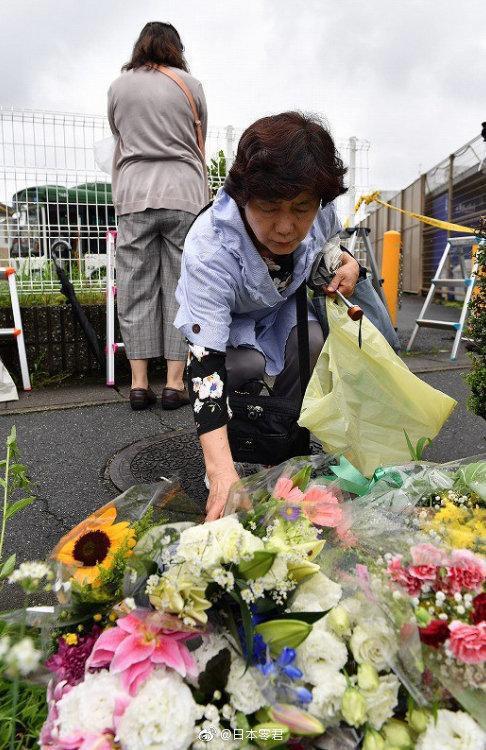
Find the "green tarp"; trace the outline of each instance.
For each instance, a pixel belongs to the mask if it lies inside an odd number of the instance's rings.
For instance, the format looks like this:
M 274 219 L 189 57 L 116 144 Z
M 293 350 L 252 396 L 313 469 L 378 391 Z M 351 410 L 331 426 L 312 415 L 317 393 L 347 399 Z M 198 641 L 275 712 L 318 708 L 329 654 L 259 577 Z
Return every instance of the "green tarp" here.
M 86 183 L 69 188 L 57 185 L 47 185 L 30 187 L 16 193 L 13 197 L 13 205 L 15 207 L 21 204 L 32 203 L 49 204 L 79 204 L 108 205 L 112 204 L 111 183 L 92 182 Z

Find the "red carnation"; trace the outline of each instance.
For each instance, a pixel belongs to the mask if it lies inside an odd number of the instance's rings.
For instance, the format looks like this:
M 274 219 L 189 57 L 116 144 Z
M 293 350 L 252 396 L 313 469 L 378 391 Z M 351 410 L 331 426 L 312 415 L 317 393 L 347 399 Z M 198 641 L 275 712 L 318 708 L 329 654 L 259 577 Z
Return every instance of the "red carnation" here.
M 428 626 L 419 628 L 419 635 L 422 642 L 430 647 L 437 648 L 446 641 L 450 634 L 447 622 L 440 620 L 432 620 Z
M 473 608 L 471 614 L 471 620 L 474 624 L 478 624 L 486 620 L 486 593 L 484 592 L 479 594 L 472 600 Z

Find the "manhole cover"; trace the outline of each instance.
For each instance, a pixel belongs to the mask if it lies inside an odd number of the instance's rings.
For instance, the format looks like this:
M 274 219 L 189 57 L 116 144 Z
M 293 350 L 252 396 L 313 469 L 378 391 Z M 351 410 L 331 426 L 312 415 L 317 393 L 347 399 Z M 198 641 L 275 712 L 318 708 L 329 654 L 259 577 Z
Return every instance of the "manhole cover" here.
M 141 440 L 119 451 L 110 462 L 108 469 L 109 477 L 115 486 L 122 491 L 133 485 L 156 482 L 163 477 L 172 477 L 177 476 L 193 507 L 188 512 L 203 512 L 208 493 L 204 483 L 205 470 L 201 448 L 195 430 L 188 429 L 173 431 Z

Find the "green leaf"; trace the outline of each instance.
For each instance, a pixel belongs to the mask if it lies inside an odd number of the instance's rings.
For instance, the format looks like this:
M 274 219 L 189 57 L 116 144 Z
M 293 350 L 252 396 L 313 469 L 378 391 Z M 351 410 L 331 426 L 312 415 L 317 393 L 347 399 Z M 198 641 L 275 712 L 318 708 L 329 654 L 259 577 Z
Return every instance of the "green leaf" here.
M 14 424 L 11 429 L 10 433 L 7 438 L 6 445 L 9 447 L 15 445 L 17 436 L 16 431 L 16 427 Z
M 404 432 L 409 452 L 412 460 L 415 460 L 416 456 L 415 455 L 415 450 L 408 435 L 408 434 L 404 428 Z
M 295 620 L 299 620 L 308 624 L 313 624 L 319 620 L 327 614 L 326 612 L 292 612 L 288 613 L 278 613 L 278 620 L 288 619 Z
M 417 443 L 415 451 L 416 453 L 416 458 L 419 462 L 422 458 L 423 452 L 432 442 L 431 438 L 425 437 L 421 437 Z
M 298 473 L 291 477 L 294 487 L 298 487 L 299 489 L 304 490 L 307 486 L 311 476 L 313 468 L 312 465 L 309 465 L 300 470 Z
M 16 554 L 14 553 L 5 561 L 0 569 L 0 579 L 4 579 L 11 575 L 15 568 L 16 562 Z
M 238 604 L 240 609 L 245 638 L 245 642 L 247 655 L 247 666 L 250 664 L 253 652 L 253 645 L 254 629 L 250 610 L 248 606 L 236 592 L 230 590 L 229 594 Z
M 254 580 L 265 575 L 272 567 L 276 554 L 265 550 L 258 550 L 250 560 L 242 562 L 238 565 L 238 570 L 245 580 Z
M 14 516 L 17 513 L 30 505 L 34 502 L 35 497 L 28 497 L 20 500 L 8 506 L 5 516 L 7 520 Z

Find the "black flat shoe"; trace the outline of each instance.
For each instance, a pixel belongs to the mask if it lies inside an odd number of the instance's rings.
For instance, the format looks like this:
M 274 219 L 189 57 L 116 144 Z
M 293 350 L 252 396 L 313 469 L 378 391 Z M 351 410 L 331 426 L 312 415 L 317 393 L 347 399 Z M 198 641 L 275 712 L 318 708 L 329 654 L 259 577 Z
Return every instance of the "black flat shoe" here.
M 144 410 L 156 403 L 157 396 L 150 388 L 146 389 L 140 388 L 134 388 L 130 390 L 129 400 L 132 410 Z
M 163 389 L 161 401 L 162 409 L 167 410 L 173 410 L 189 404 L 190 400 L 187 389 L 179 390 L 167 387 Z

